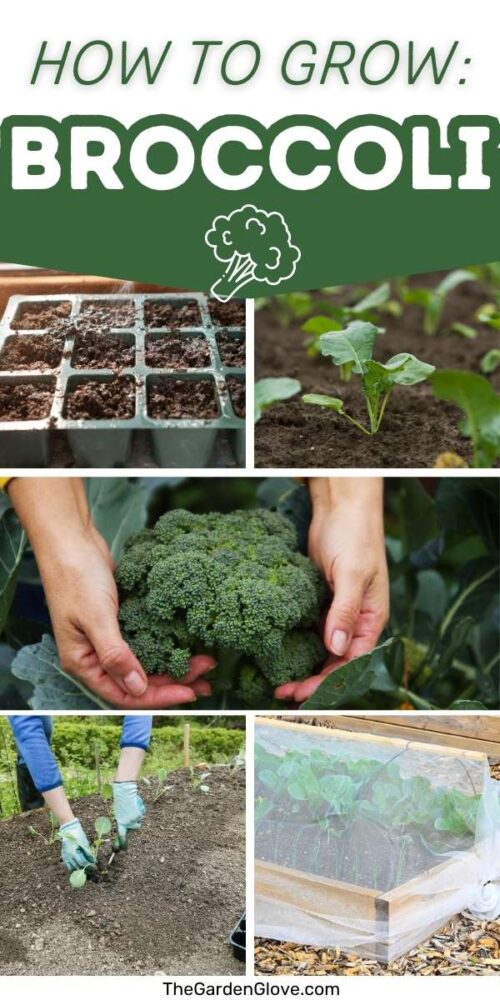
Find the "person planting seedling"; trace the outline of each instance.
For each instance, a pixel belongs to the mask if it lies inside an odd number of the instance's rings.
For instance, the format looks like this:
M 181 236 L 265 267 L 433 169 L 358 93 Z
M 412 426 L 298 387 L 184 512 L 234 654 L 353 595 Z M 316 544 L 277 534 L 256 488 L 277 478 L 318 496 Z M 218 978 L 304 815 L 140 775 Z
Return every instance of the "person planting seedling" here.
M 21 808 L 34 808 L 36 795 L 40 805 L 47 804 L 59 827 L 57 837 L 61 844 L 61 857 L 65 867 L 71 874 L 72 886 L 79 887 L 85 883 L 87 872 L 97 871 L 98 865 L 97 850 L 112 827 L 107 817 L 99 817 L 96 821 L 97 840 L 91 845 L 80 821 L 74 814 L 64 789 L 62 777 L 51 747 L 52 720 L 48 717 L 31 714 L 9 717 L 18 753 L 18 763 L 23 779 L 18 785 Z M 140 829 L 146 809 L 137 789 L 137 779 L 151 737 L 152 717 L 147 715 L 125 717 L 120 744 L 120 756 L 112 788 L 113 798 L 113 812 L 117 830 L 115 849 L 127 849 L 129 831 Z
M 224 275 L 215 281 L 211 288 L 211 293 L 222 302 L 227 301 L 238 293 L 242 287 L 251 281 L 263 282 L 274 287 L 294 274 L 301 252 L 291 241 L 290 233 L 282 215 L 277 212 L 268 212 L 251 205 L 246 205 L 228 215 L 215 217 L 211 230 L 206 233 L 205 240 L 212 249 L 217 260 L 227 265 Z
M 306 394 L 302 398 L 305 403 L 329 408 L 342 415 L 364 433 L 370 435 L 376 434 L 380 428 L 386 408 L 395 385 L 414 385 L 426 379 L 435 371 L 435 367 L 419 360 L 413 354 L 403 353 L 393 356 L 384 364 L 375 361 L 372 357 L 374 342 L 380 329 L 368 322 L 355 321 L 351 323 L 342 331 L 322 334 L 319 339 L 320 350 L 323 356 L 331 357 L 333 363 L 343 368 L 345 380 L 346 372 L 360 375 L 370 425 L 366 427 L 345 411 L 342 399 L 320 394 Z

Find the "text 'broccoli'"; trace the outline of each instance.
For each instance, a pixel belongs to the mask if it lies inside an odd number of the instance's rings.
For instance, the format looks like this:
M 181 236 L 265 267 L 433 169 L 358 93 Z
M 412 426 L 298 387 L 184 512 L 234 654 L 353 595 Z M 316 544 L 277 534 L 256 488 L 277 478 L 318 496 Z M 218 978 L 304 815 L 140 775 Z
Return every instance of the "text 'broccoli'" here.
M 288 681 L 306 677 L 322 664 L 326 654 L 316 629 L 327 597 L 326 587 L 314 563 L 298 551 L 294 526 L 278 514 L 263 510 L 196 515 L 181 509 L 162 515 L 153 529 L 144 530 L 130 539 L 115 571 L 121 599 L 120 618 L 123 634 L 147 672 L 181 678 L 187 670 L 190 658 L 196 652 L 213 653 L 218 663 L 211 686 L 218 692 L 231 691 L 246 703 L 272 693 L 273 688 Z

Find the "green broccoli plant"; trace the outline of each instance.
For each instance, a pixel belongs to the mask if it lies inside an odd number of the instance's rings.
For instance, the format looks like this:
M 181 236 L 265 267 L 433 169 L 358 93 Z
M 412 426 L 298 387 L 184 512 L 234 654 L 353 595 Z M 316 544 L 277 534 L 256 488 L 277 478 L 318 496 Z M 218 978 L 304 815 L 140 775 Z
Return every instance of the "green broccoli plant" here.
M 92 843 L 92 850 L 95 856 L 98 857 L 98 853 L 101 847 L 105 842 L 112 830 L 112 824 L 110 819 L 106 816 L 100 816 L 95 819 L 94 827 L 96 835 Z M 88 877 L 87 872 L 95 868 L 95 865 L 89 864 L 70 873 L 69 881 L 72 888 L 78 889 L 83 887 L 86 883 Z M 105 868 L 100 874 L 106 874 Z
M 474 454 L 473 463 L 475 467 L 492 467 L 500 454 L 500 397 L 488 380 L 477 373 L 459 370 L 440 370 L 431 377 L 432 388 L 437 399 L 451 402 L 462 409 L 465 414 L 465 418 L 460 425 L 461 432 L 471 439 Z
M 253 281 L 275 286 L 288 279 L 295 273 L 301 250 L 291 242 L 291 236 L 283 216 L 278 212 L 268 212 L 253 205 L 248 204 L 231 212 L 229 216 L 220 215 L 215 218 L 212 227 L 205 235 L 206 242 L 212 249 L 217 260 L 227 265 L 225 272 L 211 287 L 211 293 L 220 301 L 227 301 L 234 296 L 248 283 Z
M 338 305 L 334 303 L 322 303 L 326 315 L 317 315 L 310 318 L 303 324 L 302 329 L 308 336 L 304 343 L 307 349 L 307 354 L 311 357 L 315 357 L 321 354 L 320 337 L 325 334 L 342 331 L 350 321 L 359 320 L 374 322 L 377 313 L 383 309 L 390 312 L 394 313 L 399 303 L 390 300 L 390 284 L 386 282 L 371 291 L 357 302 L 352 305 Z M 341 367 L 341 379 L 348 382 L 351 372 L 350 366 Z
M 378 432 L 390 397 L 395 385 L 412 385 L 423 381 L 435 370 L 434 366 L 421 361 L 411 354 L 403 353 L 393 356 L 384 364 L 374 361 L 372 357 L 374 342 L 379 330 L 371 323 L 356 321 L 349 324 L 343 332 L 323 334 L 320 338 L 320 349 L 322 354 L 331 358 L 335 365 L 349 367 L 351 372 L 360 375 L 369 421 L 368 428 L 345 412 L 342 399 L 319 394 L 306 394 L 302 398 L 305 403 L 317 405 L 331 409 L 339 413 L 366 434 L 372 435 Z
M 316 631 L 327 599 L 327 587 L 313 563 L 298 551 L 294 525 L 276 513 L 263 510 L 238 511 L 228 514 L 212 513 L 199 515 L 177 509 L 160 517 L 153 529 L 147 529 L 130 538 L 115 570 L 122 605 L 119 614 L 123 635 L 149 674 L 166 674 L 179 680 L 187 672 L 192 654 L 201 651 L 212 653 L 218 664 L 210 683 L 224 705 L 231 692 L 255 700 L 259 691 L 272 695 L 272 688 L 289 681 L 306 677 L 322 664 L 327 654 Z M 249 675 L 249 665 L 256 671 Z
M 435 288 L 415 287 L 407 288 L 403 293 L 403 301 L 409 304 L 416 304 L 422 307 L 424 315 L 423 324 L 424 332 L 428 335 L 435 335 L 438 331 L 444 306 L 450 293 L 463 282 L 475 280 L 475 276 L 470 270 L 457 269 L 447 274 Z M 455 332 L 464 332 L 457 329 Z
M 279 378 L 266 378 L 258 380 L 254 386 L 254 422 L 257 423 L 260 419 L 264 411 L 277 403 L 290 398 L 299 393 L 302 387 L 299 381 L 293 378 L 287 377 Z

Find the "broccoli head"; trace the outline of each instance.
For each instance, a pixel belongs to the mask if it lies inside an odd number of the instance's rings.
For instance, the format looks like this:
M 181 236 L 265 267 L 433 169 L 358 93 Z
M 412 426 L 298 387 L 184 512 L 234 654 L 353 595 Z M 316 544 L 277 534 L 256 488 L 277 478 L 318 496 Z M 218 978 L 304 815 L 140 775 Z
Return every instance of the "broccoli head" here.
M 241 288 L 250 281 L 264 282 L 274 286 L 294 275 L 301 251 L 291 241 L 291 234 L 280 212 L 268 212 L 253 205 L 247 204 L 225 216 L 221 215 L 215 218 L 211 229 L 206 233 L 205 240 L 212 249 L 217 260 L 228 265 L 224 275 L 215 282 L 211 289 L 212 294 L 221 301 L 226 301 L 238 293 Z
M 199 651 L 212 652 L 218 663 L 213 687 L 223 690 L 242 688 L 263 691 L 280 684 L 310 675 L 323 661 L 326 653 L 316 631 L 327 596 L 327 588 L 313 562 L 298 551 L 294 526 L 280 515 L 264 510 L 199 514 L 177 509 L 160 517 L 155 527 L 131 538 L 115 570 L 120 594 L 120 622 L 124 636 L 149 674 L 166 673 L 177 679 L 187 672 L 190 656 Z M 251 686 L 249 668 L 253 670 Z

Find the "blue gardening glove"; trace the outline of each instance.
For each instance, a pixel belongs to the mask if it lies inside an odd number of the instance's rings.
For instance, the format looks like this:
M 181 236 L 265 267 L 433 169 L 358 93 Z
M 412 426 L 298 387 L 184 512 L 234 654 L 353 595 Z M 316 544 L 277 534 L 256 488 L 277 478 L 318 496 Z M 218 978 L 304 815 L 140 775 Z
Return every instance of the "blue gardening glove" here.
M 133 830 L 139 830 L 146 810 L 144 803 L 137 789 L 137 783 L 133 781 L 126 781 L 122 782 L 113 782 L 114 813 L 117 825 L 119 848 L 127 849 L 128 831 Z
M 59 834 L 62 843 L 61 852 L 62 860 L 67 870 L 71 872 L 91 866 L 96 866 L 97 860 L 79 820 L 75 819 L 60 826 Z

